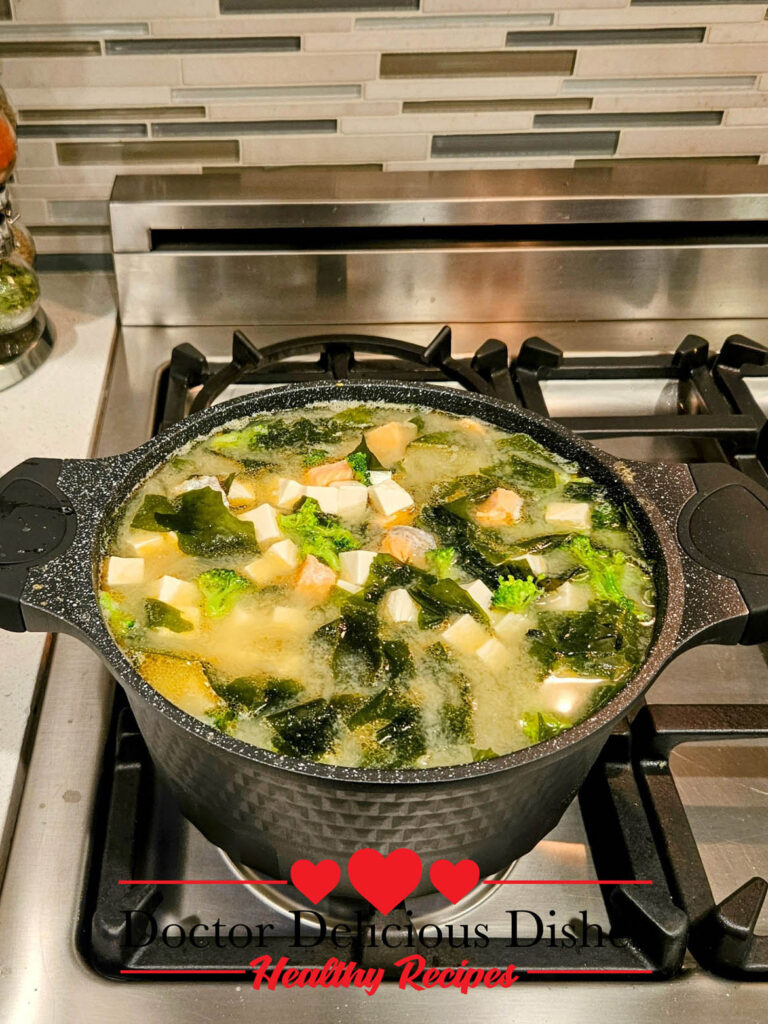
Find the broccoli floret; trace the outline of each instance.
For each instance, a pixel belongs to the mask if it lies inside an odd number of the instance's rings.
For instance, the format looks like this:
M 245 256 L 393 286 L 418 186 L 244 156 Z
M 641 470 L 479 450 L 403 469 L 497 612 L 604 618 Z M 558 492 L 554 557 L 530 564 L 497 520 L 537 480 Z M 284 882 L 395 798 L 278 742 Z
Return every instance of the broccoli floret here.
M 426 552 L 425 556 L 428 570 L 434 575 L 440 579 L 451 578 L 453 571 L 453 567 L 456 560 L 456 550 L 452 547 L 443 547 L 434 549 Z
M 218 730 L 224 733 L 229 734 L 233 731 L 239 717 L 236 711 L 227 705 L 223 705 L 205 713 L 213 725 Z
M 286 534 L 299 546 L 302 556 L 313 555 L 338 572 L 340 568 L 338 553 L 358 548 L 358 544 L 353 535 L 340 525 L 336 517 L 320 513 L 319 506 L 315 499 L 306 498 L 296 513 L 279 516 L 280 529 Z
M 204 572 L 197 577 L 196 582 L 203 596 L 203 607 L 206 615 L 218 618 L 229 612 L 236 601 L 250 586 L 249 581 L 233 570 L 221 568 L 214 568 Z
M 599 599 L 615 604 L 628 611 L 636 612 L 635 604 L 623 593 L 622 582 L 627 559 L 622 551 L 610 551 L 595 547 L 587 536 L 579 535 L 569 541 L 566 548 L 577 563 L 586 569 L 589 574 L 589 582 Z
M 151 629 L 164 628 L 177 633 L 193 631 L 193 624 L 187 620 L 177 608 L 160 600 L 150 598 L 145 601 L 145 611 L 147 624 Z
M 368 459 L 366 453 L 362 451 L 355 451 L 348 455 L 346 460 L 352 468 L 355 480 L 370 487 L 371 479 L 368 467 Z
M 113 634 L 120 639 L 126 639 L 137 627 L 136 620 L 121 609 L 118 602 L 110 592 L 102 591 L 99 595 L 99 603 L 103 614 Z
M 302 457 L 302 462 L 305 467 L 313 467 L 321 464 L 328 458 L 328 454 L 325 450 L 317 448 L 309 451 Z
M 497 608 L 502 608 L 508 611 L 519 613 L 523 611 L 535 600 L 541 595 L 542 591 L 530 576 L 526 579 L 519 579 L 510 575 L 506 579 L 498 576 L 498 587 L 492 597 L 492 605 Z

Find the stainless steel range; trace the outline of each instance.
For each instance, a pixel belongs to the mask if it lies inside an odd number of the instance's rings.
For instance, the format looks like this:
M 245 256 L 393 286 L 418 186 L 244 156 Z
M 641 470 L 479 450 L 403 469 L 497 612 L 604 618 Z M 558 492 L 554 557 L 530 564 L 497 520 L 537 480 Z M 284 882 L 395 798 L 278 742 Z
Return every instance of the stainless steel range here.
M 443 1020 L 448 1013 L 471 1013 L 478 1021 L 711 1020 L 715 1000 L 738 1023 L 768 1018 L 768 914 L 762 907 L 768 872 L 768 666 L 761 649 L 715 647 L 690 651 L 672 664 L 648 693 L 647 706 L 616 732 L 565 819 L 536 849 L 450 909 L 430 896 L 409 901 L 386 919 L 401 946 L 387 947 L 380 917 L 359 915 L 338 900 L 320 906 L 327 925 L 348 924 L 353 945 L 340 955 L 298 894 L 237 867 L 183 820 L 156 778 L 129 711 L 94 655 L 66 636 L 56 643 L 0 903 L 0 1014 L 12 1024 L 249 1020 L 261 1013 L 280 1021 Z M 687 171 L 686 180 L 629 168 L 622 171 L 445 173 L 428 175 L 302 174 L 117 179 L 111 206 L 122 328 L 104 406 L 97 455 L 126 450 L 203 404 L 288 381 L 393 376 L 488 391 L 559 419 L 612 452 L 631 458 L 732 462 L 758 482 L 768 483 L 768 330 L 763 298 L 768 269 L 768 168 Z M 315 967 L 334 955 L 384 969 L 413 951 L 440 966 L 517 964 L 522 979 L 510 989 L 416 991 L 387 980 L 372 998 L 359 989 L 254 989 L 246 966 L 257 955 Z M 490 939 L 484 947 L 446 941 L 481 925 Z

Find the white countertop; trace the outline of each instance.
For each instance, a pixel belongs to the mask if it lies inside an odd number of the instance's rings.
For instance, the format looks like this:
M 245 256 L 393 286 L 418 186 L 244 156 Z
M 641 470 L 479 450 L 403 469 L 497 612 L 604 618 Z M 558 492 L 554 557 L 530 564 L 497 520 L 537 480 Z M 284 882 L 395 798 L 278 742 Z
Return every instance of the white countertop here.
M 80 458 L 90 455 L 116 330 L 116 304 L 113 278 L 105 273 L 41 274 L 43 306 L 54 328 L 55 342 L 51 356 L 32 376 L 0 393 L 0 476 L 28 457 Z M 0 664 L 2 668 L 0 695 L 0 878 L 3 871 L 24 778 L 24 749 L 28 723 L 38 692 L 37 683 L 49 639 L 42 634 L 16 634 L 1 632 L 0 637 Z

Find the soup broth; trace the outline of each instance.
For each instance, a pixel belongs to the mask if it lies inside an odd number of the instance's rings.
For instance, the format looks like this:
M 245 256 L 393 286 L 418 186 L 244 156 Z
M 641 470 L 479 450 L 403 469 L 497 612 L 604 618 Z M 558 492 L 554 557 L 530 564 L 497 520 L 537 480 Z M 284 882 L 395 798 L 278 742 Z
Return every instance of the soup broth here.
M 595 711 L 628 681 L 644 659 L 651 637 L 655 603 L 651 569 L 625 510 L 616 506 L 600 485 L 523 433 L 508 433 L 478 420 L 422 408 L 333 404 L 233 423 L 181 450 L 134 493 L 105 549 L 101 567 L 101 608 L 113 636 L 140 674 L 170 701 L 213 727 L 259 747 L 328 764 L 381 768 L 423 768 L 490 759 L 554 736 Z

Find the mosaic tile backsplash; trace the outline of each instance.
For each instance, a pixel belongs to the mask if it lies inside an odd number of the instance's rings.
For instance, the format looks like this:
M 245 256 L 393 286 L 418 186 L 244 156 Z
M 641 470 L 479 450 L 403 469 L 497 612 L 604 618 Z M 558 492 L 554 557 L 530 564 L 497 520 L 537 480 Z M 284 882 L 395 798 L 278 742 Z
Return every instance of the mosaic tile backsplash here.
M 768 2 L 715 2 L 708 0 L 95 0 L 0 0 L 0 79 L 19 115 L 19 155 L 13 190 L 16 205 L 42 252 L 108 252 L 107 201 L 115 173 L 217 173 L 246 165 L 267 168 L 347 166 L 381 168 L 385 171 L 609 165 L 618 162 L 768 162 Z

